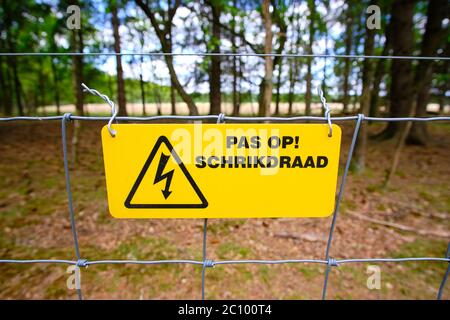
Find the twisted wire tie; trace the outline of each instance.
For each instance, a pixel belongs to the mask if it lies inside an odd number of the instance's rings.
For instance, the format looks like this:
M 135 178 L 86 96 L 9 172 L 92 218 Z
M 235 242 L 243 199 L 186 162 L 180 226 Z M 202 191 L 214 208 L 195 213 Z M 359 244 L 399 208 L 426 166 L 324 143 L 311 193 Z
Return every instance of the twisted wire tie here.
M 89 88 L 88 86 L 83 83 L 81 85 L 83 89 L 83 92 L 88 92 L 99 97 L 109 104 L 108 105 L 111 107 L 111 117 L 109 121 L 107 126 L 109 132 L 112 137 L 116 137 L 117 131 L 111 128 L 111 124 L 115 119 L 118 114 L 118 110 L 116 107 L 114 102 L 107 96 L 94 89 Z
M 209 259 L 205 259 L 203 262 L 203 266 L 206 268 L 207 267 L 213 267 L 215 266 L 215 262 L 214 261 Z
M 64 121 L 69 122 L 71 121 L 71 118 L 72 114 L 70 113 L 65 113 L 63 116 Z M 41 118 L 40 120 L 42 120 Z
M 324 115 L 329 126 L 329 131 L 328 136 L 331 137 L 332 137 L 332 128 L 331 115 L 331 111 L 327 104 L 326 99 L 320 86 L 321 85 L 317 86 L 317 91 L 320 98 L 322 104 L 325 109 L 325 115 Z
M 221 113 L 218 115 L 217 124 L 224 123 L 225 123 L 225 114 L 223 113 Z
M 338 264 L 337 260 L 333 258 L 329 258 L 327 262 L 327 263 L 329 266 L 333 266 L 337 267 L 338 265 Z
M 88 260 L 84 259 L 78 259 L 76 263 L 76 266 L 79 267 L 87 267 L 88 265 Z

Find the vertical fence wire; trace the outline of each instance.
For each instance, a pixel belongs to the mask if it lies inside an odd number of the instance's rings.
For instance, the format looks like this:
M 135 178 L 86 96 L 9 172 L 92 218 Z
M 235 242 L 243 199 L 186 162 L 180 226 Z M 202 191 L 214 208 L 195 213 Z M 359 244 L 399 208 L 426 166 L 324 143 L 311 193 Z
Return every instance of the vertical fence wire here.
M 336 202 L 331 225 L 330 228 L 329 235 L 326 248 L 325 259 L 328 262 L 326 268 L 323 287 L 322 295 L 322 299 L 325 300 L 326 298 L 327 288 L 329 275 L 331 271 L 331 267 L 337 266 L 336 260 L 330 258 L 330 250 L 336 223 L 339 212 L 340 204 L 342 200 L 345 188 L 345 186 L 350 166 L 354 150 L 362 121 L 364 120 L 364 115 L 359 113 L 356 123 L 351 143 L 347 157 L 345 168 L 340 186 L 340 188 Z
M 80 266 L 83 262 L 81 258 L 75 221 L 73 205 L 73 200 L 71 188 L 71 182 L 68 162 L 67 139 L 67 124 L 70 120 L 70 113 L 65 113 L 61 121 L 62 137 L 62 141 L 63 157 L 65 177 L 67 197 L 68 201 L 68 206 L 70 219 L 71 229 L 73 237 L 75 250 L 75 254 L 77 259 L 77 263 L 75 268 L 79 268 L 75 271 L 76 283 L 78 298 L 82 301 L 83 297 L 80 284 L 79 271 Z
M 443 293 L 445 285 L 449 276 L 450 272 L 450 262 L 449 260 L 447 268 L 442 281 L 439 288 L 437 298 L 437 300 L 441 300 L 442 298 Z M 446 254 L 446 258 L 449 259 L 450 259 L 450 243 L 449 241 Z
M 201 279 L 201 290 L 202 300 L 205 300 L 205 281 L 206 269 L 208 265 L 207 258 L 207 253 L 206 249 L 207 243 L 207 229 L 208 219 L 206 218 L 204 219 L 203 228 L 203 235 L 202 256 L 202 262 L 203 260 Z

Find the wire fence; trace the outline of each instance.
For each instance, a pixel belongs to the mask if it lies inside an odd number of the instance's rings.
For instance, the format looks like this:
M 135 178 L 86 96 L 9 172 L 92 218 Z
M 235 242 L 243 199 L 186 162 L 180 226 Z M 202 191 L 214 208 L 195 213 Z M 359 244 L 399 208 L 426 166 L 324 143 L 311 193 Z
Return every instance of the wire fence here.
M 34 263 L 75 265 L 78 269 L 89 265 L 114 264 L 154 265 L 161 264 L 186 264 L 202 266 L 201 281 L 201 289 L 202 299 L 205 299 L 205 279 L 206 269 L 221 265 L 246 264 L 289 264 L 310 263 L 326 265 L 326 269 L 322 292 L 322 299 L 326 299 L 327 287 L 332 268 L 343 264 L 360 263 L 396 263 L 416 261 L 425 261 L 443 263 L 447 262 L 448 266 L 444 275 L 437 294 L 437 300 L 442 298 L 444 288 L 450 273 L 450 243 L 443 257 L 374 258 L 336 259 L 330 255 L 334 232 L 339 214 L 340 205 L 343 198 L 351 161 L 361 125 L 364 121 L 379 122 L 430 122 L 443 121 L 450 122 L 450 117 L 443 116 L 422 118 L 416 117 L 404 117 L 390 118 L 368 117 L 362 114 L 355 116 L 330 117 L 329 112 L 324 117 L 312 116 L 284 117 L 241 117 L 227 116 L 223 114 L 213 115 L 189 116 L 165 115 L 145 117 L 123 117 L 117 116 L 109 117 L 79 116 L 68 113 L 61 116 L 48 116 L 44 117 L 28 116 L 0 118 L 0 123 L 22 121 L 61 121 L 61 130 L 64 167 L 69 216 L 73 238 L 76 260 L 38 259 L 21 260 L 9 259 L 0 259 L 0 263 L 30 264 Z M 345 169 L 339 188 L 334 209 L 324 256 L 323 260 L 315 259 L 259 260 L 231 260 L 215 261 L 207 258 L 207 226 L 208 220 L 204 218 L 203 232 L 202 261 L 188 260 L 89 260 L 81 254 L 78 239 L 71 187 L 67 146 L 67 123 L 71 121 L 107 121 L 112 122 L 112 120 L 126 122 L 148 122 L 162 120 L 187 121 L 194 121 L 217 120 L 218 123 L 227 121 L 238 122 L 274 122 L 278 123 L 289 122 L 355 122 L 355 126 L 345 165 Z M 174 56 L 195 56 L 210 57 L 214 56 L 237 57 L 265 57 L 337 59 L 377 59 L 400 60 L 450 60 L 450 57 L 442 56 L 409 56 L 345 54 L 306 54 L 300 53 L 294 54 L 278 53 L 235 53 L 225 52 L 217 53 L 201 52 L 197 53 L 183 52 L 178 53 L 168 52 L 122 52 L 118 53 L 110 52 L 0 52 L 0 56 L 12 57 L 17 56 L 45 57 L 52 56 L 151 56 L 155 57 Z M 79 299 L 83 299 L 81 288 L 77 290 Z
M 61 264 L 74 265 L 77 269 L 92 265 L 111 264 L 137 265 L 184 264 L 195 265 L 201 267 L 201 297 L 205 300 L 205 280 L 206 270 L 215 266 L 223 265 L 254 264 L 276 265 L 281 264 L 321 264 L 326 266 L 322 292 L 322 299 L 326 299 L 328 283 L 333 268 L 343 264 L 362 263 L 384 263 L 421 262 L 425 261 L 448 264 L 447 268 L 437 292 L 437 299 L 442 299 L 444 288 L 450 273 L 450 242 L 444 257 L 418 257 L 396 258 L 370 258 L 336 259 L 330 255 L 334 232 L 339 214 L 340 205 L 343 198 L 351 161 L 361 126 L 364 121 L 379 122 L 434 122 L 441 121 L 450 122 L 450 117 L 443 116 L 422 118 L 418 117 L 390 118 L 367 117 L 362 114 L 355 116 L 333 117 L 316 117 L 310 116 L 288 117 L 237 117 L 224 115 L 178 116 L 124 117 L 116 117 L 115 120 L 125 122 L 148 122 L 160 120 L 193 121 L 216 120 L 220 122 L 230 121 L 235 122 L 307 122 L 323 122 L 327 121 L 338 122 L 355 122 L 355 125 L 343 175 L 340 183 L 325 251 L 323 259 L 254 260 L 221 260 L 217 261 L 208 259 L 207 250 L 207 233 L 208 219 L 204 219 L 203 230 L 202 261 L 194 260 L 90 260 L 81 254 L 78 238 L 71 186 L 67 145 L 67 124 L 72 121 L 109 121 L 111 117 L 78 116 L 67 113 L 61 116 L 33 117 L 18 117 L 0 118 L 0 123 L 23 121 L 60 121 L 65 179 L 68 202 L 68 210 L 72 233 L 76 260 L 38 259 L 19 260 L 11 259 L 0 259 L 0 263 L 9 264 L 32 264 L 36 263 L 51 264 Z M 81 287 L 77 289 L 79 300 L 83 299 Z

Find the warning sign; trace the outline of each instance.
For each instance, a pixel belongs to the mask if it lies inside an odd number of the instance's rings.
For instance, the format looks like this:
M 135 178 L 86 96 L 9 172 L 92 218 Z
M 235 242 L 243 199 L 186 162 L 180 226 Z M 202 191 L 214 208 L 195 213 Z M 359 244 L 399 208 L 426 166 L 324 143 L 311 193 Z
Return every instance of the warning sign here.
M 135 208 L 203 208 L 207 207 L 207 201 L 168 140 L 166 136 L 161 136 L 157 141 L 134 184 L 125 202 L 125 207 L 130 209 Z M 176 185 L 178 190 L 183 190 L 183 192 L 177 192 L 172 195 L 172 182 Z M 174 170 L 178 170 L 174 180 Z M 168 162 L 172 157 L 172 162 Z
M 185 218 L 278 217 L 325 217 L 332 213 L 334 206 L 338 168 L 341 133 L 339 126 L 333 125 L 333 137 L 328 136 L 329 127 L 325 124 L 115 124 L 116 136 L 112 137 L 105 126 L 102 131 L 102 138 L 109 208 L 112 215 L 118 218 Z

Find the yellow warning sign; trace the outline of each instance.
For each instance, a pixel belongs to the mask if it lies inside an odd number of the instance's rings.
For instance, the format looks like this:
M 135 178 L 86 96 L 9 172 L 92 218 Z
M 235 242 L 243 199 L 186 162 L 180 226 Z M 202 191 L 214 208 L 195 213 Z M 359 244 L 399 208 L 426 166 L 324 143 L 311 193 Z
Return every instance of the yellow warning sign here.
M 111 136 L 106 126 L 102 129 L 102 139 L 109 208 L 111 214 L 117 218 L 200 218 L 275 217 L 325 217 L 330 215 L 334 208 L 339 159 L 341 132 L 339 126 L 333 125 L 332 137 L 328 136 L 328 124 L 116 124 L 111 126 L 118 132 L 115 136 Z

